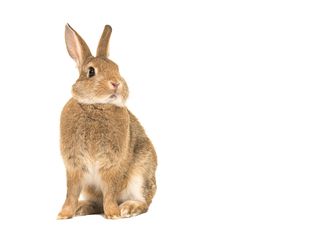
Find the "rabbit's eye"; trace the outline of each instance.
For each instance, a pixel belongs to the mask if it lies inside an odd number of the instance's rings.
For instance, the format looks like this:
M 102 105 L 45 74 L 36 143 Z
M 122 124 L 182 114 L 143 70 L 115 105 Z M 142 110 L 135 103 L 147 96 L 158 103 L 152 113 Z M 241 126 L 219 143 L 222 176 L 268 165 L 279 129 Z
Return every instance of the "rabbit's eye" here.
M 95 69 L 93 67 L 89 67 L 88 70 L 88 76 L 89 78 L 94 76 L 95 74 Z

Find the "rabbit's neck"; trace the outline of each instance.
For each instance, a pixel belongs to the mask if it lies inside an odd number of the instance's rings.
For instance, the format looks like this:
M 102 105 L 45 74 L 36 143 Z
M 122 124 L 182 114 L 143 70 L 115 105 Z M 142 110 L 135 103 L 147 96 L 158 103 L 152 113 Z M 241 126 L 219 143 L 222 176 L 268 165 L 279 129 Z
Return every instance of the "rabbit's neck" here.
M 118 109 L 122 107 L 114 106 L 116 105 L 106 103 L 102 104 L 87 104 L 77 103 L 80 105 L 81 109 L 88 112 L 89 111 L 103 110 L 114 110 L 118 108 Z

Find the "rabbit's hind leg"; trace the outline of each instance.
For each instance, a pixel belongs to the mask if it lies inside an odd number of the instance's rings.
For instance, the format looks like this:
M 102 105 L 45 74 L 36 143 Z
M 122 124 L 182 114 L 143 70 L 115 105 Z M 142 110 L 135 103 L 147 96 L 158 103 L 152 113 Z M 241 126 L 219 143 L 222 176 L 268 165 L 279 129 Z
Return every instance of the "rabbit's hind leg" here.
M 121 214 L 122 215 L 120 216 L 125 218 L 135 216 L 144 213 L 148 210 L 148 207 L 146 203 L 141 201 L 133 200 L 128 200 L 119 205 L 119 206 Z
M 118 203 L 120 203 L 119 208 L 121 217 L 125 217 L 124 218 L 138 215 L 144 213 L 148 210 L 148 205 L 146 199 L 144 195 L 144 186 L 143 175 L 139 174 L 132 174 L 128 180 L 127 186 L 126 187 L 121 193 L 119 197 Z
M 76 210 L 75 215 L 80 216 L 95 214 L 102 214 L 103 212 L 103 207 L 101 203 L 95 201 L 87 200 L 81 200 L 83 201 L 79 201 L 78 206 Z
M 101 191 L 95 189 L 95 187 L 91 186 L 86 186 L 83 190 L 83 195 L 86 200 L 83 200 L 79 201 L 76 211 L 75 215 L 79 216 L 95 214 L 101 214 L 104 212 L 103 207 L 102 201 L 103 197 Z

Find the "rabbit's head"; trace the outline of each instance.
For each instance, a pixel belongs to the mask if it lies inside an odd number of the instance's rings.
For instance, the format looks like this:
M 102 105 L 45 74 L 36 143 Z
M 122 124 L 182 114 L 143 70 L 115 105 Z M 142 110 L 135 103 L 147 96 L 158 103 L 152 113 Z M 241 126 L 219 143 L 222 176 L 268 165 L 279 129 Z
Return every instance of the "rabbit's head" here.
M 86 43 L 74 29 L 67 23 L 65 30 L 65 38 L 67 49 L 70 55 L 76 62 L 80 74 L 78 79 L 72 87 L 72 94 L 74 99 L 81 103 L 87 104 L 106 103 L 114 104 L 118 106 L 123 106 L 128 96 L 128 88 L 126 82 L 120 75 L 118 66 L 112 61 L 108 59 L 108 49 L 109 41 L 112 30 L 110 26 L 106 25 L 98 45 L 96 57 L 93 57 Z

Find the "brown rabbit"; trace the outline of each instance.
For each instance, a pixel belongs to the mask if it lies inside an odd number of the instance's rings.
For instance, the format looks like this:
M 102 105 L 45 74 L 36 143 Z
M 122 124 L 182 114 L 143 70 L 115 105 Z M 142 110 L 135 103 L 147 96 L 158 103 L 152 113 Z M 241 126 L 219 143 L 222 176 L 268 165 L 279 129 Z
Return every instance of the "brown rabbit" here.
M 72 97 L 65 106 L 61 115 L 61 151 L 66 169 L 67 179 L 67 196 L 61 211 L 58 215 L 58 219 L 66 219 L 78 215 L 98 214 L 104 212 L 106 218 L 110 219 L 134 216 L 146 212 L 156 191 L 155 173 L 157 165 L 156 153 L 152 144 L 138 120 L 124 105 L 128 95 L 128 88 L 126 82 L 121 76 L 117 65 L 112 61 L 108 59 L 108 45 L 112 29 L 108 24 L 105 27 L 98 46 L 96 57 L 93 57 L 87 45 L 77 32 L 67 24 L 65 30 L 65 39 L 68 52 L 75 61 L 80 72 L 80 76 L 72 88 Z M 79 201 L 81 192 L 85 200 Z

